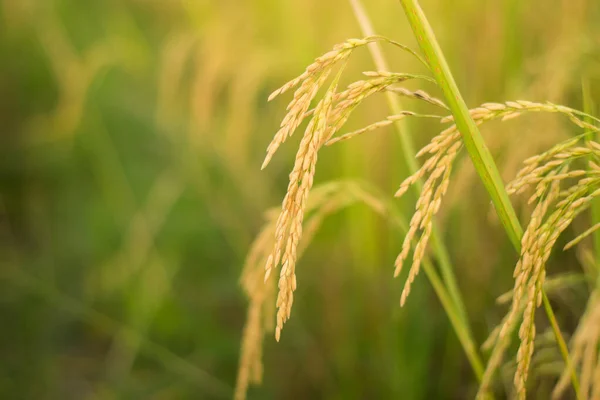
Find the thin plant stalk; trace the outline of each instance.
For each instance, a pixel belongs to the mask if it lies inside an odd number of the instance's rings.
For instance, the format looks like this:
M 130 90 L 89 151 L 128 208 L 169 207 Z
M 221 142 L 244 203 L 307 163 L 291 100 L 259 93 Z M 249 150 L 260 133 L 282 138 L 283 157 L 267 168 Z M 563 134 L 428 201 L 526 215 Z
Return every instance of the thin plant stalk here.
M 549 300 L 545 292 L 542 292 L 542 296 L 543 304 L 556 337 L 557 343 L 559 347 L 561 354 L 569 354 L 567 345 L 562 336 L 563 335 L 556 335 L 556 332 L 560 332 L 560 330 Z M 567 356 L 564 360 L 567 368 L 570 372 L 572 384 L 577 398 L 578 400 L 582 400 L 581 391 L 580 393 L 579 383 L 576 372 L 570 357 Z
M 520 254 L 523 231 L 508 196 L 498 170 L 491 154 L 484 142 L 483 138 L 471 116 L 455 82 L 445 58 L 432 29 L 426 17 L 417 0 L 400 0 L 410 25 L 439 86 L 442 90 L 464 142 L 466 148 L 481 179 L 488 192 L 506 232 L 518 254 Z M 542 289 L 546 313 L 551 321 L 553 330 L 563 358 L 567 366 L 572 365 L 566 346 L 561 346 L 560 343 L 565 343 L 545 293 Z M 578 383 L 576 374 L 572 374 L 572 383 L 578 398 L 580 397 Z
M 433 244 L 446 288 L 441 282 L 434 267 L 431 263 L 424 264 L 424 268 L 443 306 L 446 310 L 453 326 L 475 373 L 478 379 L 481 379 L 483 373 L 482 362 L 474 344 L 463 300 L 460 294 L 448 252 L 438 233 L 438 229 L 434 226 L 432 237 Z M 410 173 L 414 174 L 418 169 L 415 157 L 415 147 L 406 125 L 397 120 L 394 124 L 400 138 L 403 155 Z M 375 34 L 370 20 L 360 0 L 350 0 L 353 10 L 361 29 L 363 36 L 370 36 Z M 389 70 L 387 62 L 378 44 L 373 42 L 368 46 L 374 62 L 378 70 Z M 386 92 L 386 98 L 392 114 L 398 114 L 403 110 L 397 96 L 390 92 Z M 417 194 L 421 191 L 422 183 L 420 179 L 415 186 Z
M 596 109 L 591 93 L 589 77 L 585 76 L 582 79 L 582 92 L 584 113 L 591 115 L 594 115 Z M 594 251 L 595 255 L 596 265 L 600 265 L 600 232 L 596 231 L 593 235 Z M 592 225 L 596 224 L 600 222 L 600 204 L 597 200 L 591 206 Z M 600 139 L 600 135 L 598 133 L 590 132 L 587 140 L 596 140 Z M 594 120 L 590 117 L 584 116 L 584 121 L 589 124 L 596 125 Z M 597 285 L 600 289 L 600 270 L 599 272 L 597 281 Z
M 595 115 L 596 109 L 596 105 L 592 97 L 590 83 L 588 75 L 582 78 L 582 92 L 584 112 L 589 115 Z M 596 267 L 600 266 L 600 232 L 597 231 L 593 233 L 593 239 L 595 260 Z M 600 222 L 600 203 L 596 199 L 591 206 L 591 210 L 592 226 Z M 596 282 L 595 284 L 596 290 L 600 289 L 600 268 L 598 268 Z M 590 133 L 589 140 L 594 140 L 596 141 L 600 139 L 600 134 L 596 132 L 597 133 Z M 585 122 L 596 125 L 596 121 L 592 118 L 585 116 L 584 118 Z M 576 374 L 574 367 L 570 364 L 569 369 L 572 374 Z

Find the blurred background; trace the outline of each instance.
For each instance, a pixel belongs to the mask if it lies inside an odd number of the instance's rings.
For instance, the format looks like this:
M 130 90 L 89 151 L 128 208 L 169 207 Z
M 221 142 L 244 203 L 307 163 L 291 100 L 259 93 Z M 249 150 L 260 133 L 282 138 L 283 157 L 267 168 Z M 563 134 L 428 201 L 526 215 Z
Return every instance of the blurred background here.
M 284 115 L 289 93 L 268 104 L 267 94 L 298 74 L 316 57 L 347 38 L 362 36 L 346 0 L 235 0 L 0 0 L 0 399 L 219 399 L 232 397 L 247 302 L 238 284 L 246 253 L 265 220 L 264 212 L 282 201 L 299 137 L 284 145 L 264 172 L 260 170 L 266 147 Z M 328 218 L 298 264 L 298 287 L 293 313 L 279 344 L 267 335 L 264 352 L 265 382 L 249 391 L 249 399 L 458 399 L 472 397 L 477 384 L 445 314 L 424 274 L 418 277 L 406 307 L 398 307 L 403 281 L 392 279 L 393 262 L 401 247 L 402 235 L 364 205 L 354 205 Z M 582 79 L 590 86 L 593 98 L 600 101 L 600 3 L 590 0 L 422 1 L 468 105 L 518 99 L 555 102 L 582 109 Z M 439 222 L 453 261 L 477 342 L 481 343 L 506 310 L 494 300 L 511 287 L 515 257 L 468 160 L 463 153 Z M 389 129 L 322 150 L 315 184 L 341 178 L 367 181 L 391 197 L 407 173 L 397 135 Z M 565 121 L 552 116 L 533 116 L 487 127 L 483 132 L 508 181 L 523 159 L 576 132 Z M 398 1 L 374 0 L 365 5 L 377 32 L 416 48 Z M 559 292 L 552 299 L 564 330 L 571 333 L 585 305 L 587 290 L 584 286 Z M 358 109 L 343 132 L 374 122 L 389 114 L 384 98 L 375 96 Z M 354 53 L 342 83 L 360 79 L 360 71 L 375 69 L 366 48 Z M 425 72 L 411 58 L 389 46 L 383 47 L 394 71 Z M 581 271 L 581 257 L 574 251 L 556 256 L 548 271 Z M 424 145 L 439 129 L 431 122 L 413 121 L 409 125 L 417 145 Z M 394 202 L 408 218 L 412 212 L 415 197 Z M 426 107 L 406 100 L 407 109 L 426 112 Z M 551 387 L 552 379 L 539 378 L 540 391 Z M 423 88 L 439 96 L 433 86 Z

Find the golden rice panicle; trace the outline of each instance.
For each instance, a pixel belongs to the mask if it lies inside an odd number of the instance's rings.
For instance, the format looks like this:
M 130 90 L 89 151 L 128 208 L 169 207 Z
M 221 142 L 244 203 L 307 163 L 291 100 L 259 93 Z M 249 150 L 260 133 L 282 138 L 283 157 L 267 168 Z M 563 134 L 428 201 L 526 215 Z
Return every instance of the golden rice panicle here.
M 329 68 L 319 72 L 318 77 L 311 75 L 306 79 L 296 91 L 292 100 L 287 107 L 288 112 L 281 122 L 280 128 L 267 148 L 267 154 L 260 169 L 263 169 L 266 167 L 281 144 L 289 137 L 290 137 L 303 120 L 313 99 L 316 95 L 320 86 L 325 82 L 330 72 Z
M 510 194 L 521 193 L 534 184 L 538 183 L 550 172 L 559 168 L 567 161 L 590 152 L 589 150 L 575 146 L 580 142 L 580 138 L 577 137 L 560 143 L 554 146 L 545 152 L 535 156 L 531 157 L 524 161 L 524 167 L 517 173 L 517 177 L 507 185 L 507 192 Z
M 517 368 L 514 381 L 518 398 L 524 398 L 526 393 L 526 383 L 530 364 L 533 353 L 536 334 L 535 321 L 535 312 L 541 301 L 541 290 L 545 275 L 544 264 L 546 260 L 545 243 L 547 236 L 544 232 L 542 221 L 553 201 L 558 197 L 560 181 L 554 180 L 548 189 L 547 186 L 540 195 L 540 200 L 537 204 L 522 240 L 522 249 L 520 258 L 515 268 L 515 286 L 513 290 L 512 306 L 500 333 L 499 341 L 505 341 L 517 322 L 517 315 L 522 312 L 523 319 L 519 332 L 520 344 L 517 356 Z
M 266 271 L 265 280 L 270 275 L 272 268 L 277 266 L 281 258 L 281 253 L 283 249 L 284 241 L 287 237 L 290 226 L 290 217 L 295 215 L 298 203 L 296 198 L 301 180 L 310 164 L 313 157 L 316 163 L 316 150 L 323 145 L 322 134 L 316 131 L 318 129 L 324 129 L 328 126 L 327 123 L 328 115 L 330 114 L 337 82 L 341 74 L 341 70 L 325 95 L 325 97 L 319 103 L 300 143 L 296 156 L 293 169 L 289 176 L 289 181 L 287 191 L 282 203 L 282 209 L 277 221 L 275 233 L 275 241 L 274 250 L 267 260 L 265 269 Z M 318 137 L 318 143 L 315 143 L 315 132 Z
M 276 303 L 277 309 L 275 336 L 279 340 L 283 324 L 289 319 L 293 302 L 293 293 L 296 288 L 296 279 L 295 268 L 298 243 L 302 235 L 302 224 L 308 195 L 313 183 L 318 150 L 345 122 L 355 107 L 365 98 L 384 89 L 390 85 L 410 79 L 427 78 L 416 75 L 379 71 L 366 73 L 371 79 L 353 83 L 342 93 L 334 94 L 341 73 L 341 69 L 324 97 L 316 106 L 299 146 L 287 191 L 282 204 L 282 211 L 277 221 L 275 231 L 275 245 L 267 260 L 265 268 L 265 280 L 269 277 L 273 269 L 282 264 L 278 286 L 279 290 Z M 268 154 L 272 155 L 274 151 L 285 138 L 285 132 L 290 127 L 288 119 L 284 119 L 282 135 L 278 134 L 272 143 L 274 147 L 270 147 Z M 295 111 L 291 114 L 304 116 L 308 115 L 308 103 L 305 103 L 300 111 Z M 329 55 L 327 59 L 335 59 L 339 61 L 340 57 Z M 315 66 L 310 71 L 321 70 Z M 295 80 L 290 85 L 298 84 Z M 267 155 L 267 163 L 271 156 Z
M 515 279 L 513 291 L 513 295 L 511 308 L 503 325 L 499 333 L 501 340 L 509 334 L 522 307 L 523 296 L 527 287 L 527 283 L 532 273 L 538 248 L 538 240 L 537 236 L 538 230 L 543 221 L 551 202 L 555 200 L 558 195 L 558 190 L 559 186 L 558 182 L 554 182 L 552 190 L 537 204 L 533 212 L 529 223 L 521 241 L 521 255 L 515 267 L 513 275 Z
M 494 372 L 502 362 L 503 354 L 510 343 L 510 335 L 521 314 L 523 318 L 519 332 L 520 344 L 517 356 L 517 367 L 514 380 L 517 397 L 524 398 L 526 393 L 526 382 L 534 348 L 535 332 L 535 309 L 540 306 L 542 298 L 542 287 L 545 277 L 545 265 L 559 236 L 571 223 L 576 216 L 589 206 L 592 199 L 600 195 L 600 190 L 596 189 L 600 179 L 594 169 L 568 171 L 569 166 L 572 161 L 580 157 L 591 154 L 597 157 L 594 145 L 589 144 L 585 147 L 577 147 L 580 137 L 557 145 L 546 152 L 525 161 L 525 166 L 514 181 L 509 184 L 513 193 L 519 193 L 535 183 L 535 192 L 531 199 L 537 203 L 523 237 L 521 255 L 515 267 L 512 306 L 501 324 L 502 328 L 491 338 L 495 345 L 483 377 L 477 397 L 482 398 L 488 392 Z M 567 190 L 560 191 L 560 183 L 571 178 L 578 178 L 577 183 Z M 551 208 L 552 212 L 546 216 Z
M 459 135 L 454 127 L 444 131 L 434 138 L 419 154 L 432 153 L 432 155 L 416 173 L 409 177 L 401 184 L 396 196 L 402 196 L 407 189 L 425 175 L 429 174 L 423 187 L 400 252 L 395 262 L 394 277 L 398 276 L 410 251 L 413 240 L 418 236 L 408 277 L 401 295 L 400 305 L 404 305 L 411 290 L 411 286 L 419 272 L 421 263 L 424 257 L 433 226 L 433 218 L 439 210 L 442 200 L 448 189 L 453 162 L 462 146 Z
M 273 100 L 274 98 L 283 93 L 307 80 L 311 79 L 314 75 L 324 71 L 331 67 L 338 62 L 347 59 L 355 48 L 365 45 L 379 39 L 385 39 L 381 37 L 371 36 L 361 39 L 349 39 L 342 43 L 336 44 L 332 50 L 315 59 L 313 63 L 306 67 L 305 71 L 299 76 L 286 83 L 271 93 L 268 98 L 269 101 Z
M 335 104 L 329 117 L 327 132 L 323 136 L 325 142 L 345 124 L 351 113 L 364 99 L 387 88 L 392 85 L 412 79 L 420 79 L 431 80 L 427 77 L 419 75 L 381 71 L 371 71 L 363 73 L 371 79 L 357 81 L 349 85 L 347 89 L 335 95 L 332 100 Z M 311 71 L 318 71 L 320 75 L 316 79 L 309 74 L 296 91 L 292 100 L 287 108 L 288 112 L 282 122 L 279 130 L 267 148 L 267 155 L 261 168 L 265 168 L 281 144 L 291 135 L 304 119 L 312 113 L 308 109 L 318 90 L 327 78 L 333 66 L 315 68 Z M 334 58 L 337 62 L 348 57 Z M 295 79 L 289 83 L 297 83 Z
M 277 311 L 275 337 L 279 340 L 284 323 L 289 319 L 293 302 L 293 293 L 296 288 L 296 279 L 295 268 L 297 257 L 297 247 L 302 234 L 302 225 L 308 197 L 314 178 L 318 151 L 323 144 L 323 136 L 326 130 L 328 118 L 333 102 L 333 95 L 335 91 L 336 80 L 316 107 L 313 117 L 306 129 L 297 153 L 294 167 L 290 175 L 290 180 L 287 193 L 283 201 L 282 210 L 276 225 L 274 249 L 267 261 L 265 275 L 267 280 L 273 268 L 278 266 L 281 258 L 281 268 L 278 286 L 279 290 L 276 301 Z
M 501 365 L 504 355 L 510 343 L 510 336 L 518 321 L 518 317 L 521 313 L 525 317 L 518 334 L 522 342 L 517 355 L 517 371 L 515 375 L 515 385 L 519 396 L 524 396 L 524 384 L 533 349 L 533 341 L 535 337 L 534 314 L 538 296 L 536 291 L 542 287 L 538 284 L 540 276 L 539 271 L 541 263 L 536 262 L 539 249 L 539 245 L 536 234 L 550 202 L 558 196 L 558 183 L 554 183 L 554 188 L 535 208 L 530 222 L 522 240 L 522 251 L 521 256 L 515 268 L 515 282 L 513 292 L 512 306 L 500 325 L 486 342 L 487 347 L 495 342 L 491 356 L 487 364 L 477 395 L 477 399 L 483 399 L 488 392 L 496 369 Z
M 313 63 L 308 66 L 302 74 L 282 86 L 270 94 L 268 98 L 269 101 L 295 87 L 299 86 L 294 93 L 293 97 L 286 109 L 288 111 L 281 123 L 280 128 L 267 148 L 267 154 L 261 168 L 264 169 L 268 164 L 279 147 L 283 143 L 290 137 L 308 114 L 307 112 L 320 87 L 322 86 L 333 69 L 338 62 L 347 60 L 353 50 L 376 40 L 388 40 L 382 37 L 372 36 L 361 39 L 349 39 L 342 43 L 335 45 L 332 50 L 317 58 Z
M 460 141 L 460 134 L 457 130 L 455 125 L 443 131 L 431 140 L 429 144 L 424 147 L 417 153 L 417 158 L 429 153 L 433 154 L 414 174 L 406 178 L 401 184 L 399 188 L 394 195 L 396 197 L 400 197 L 404 195 L 409 188 L 421 179 L 436 166 L 444 153 L 443 150 Z
M 524 250 L 521 260 L 523 264 L 528 263 L 527 268 L 531 270 L 526 287 L 526 306 L 523 316 L 523 321 L 518 335 L 521 341 L 517 357 L 517 370 L 515 374 L 515 386 L 519 398 L 524 398 L 526 393 L 526 382 L 534 346 L 535 330 L 534 320 L 535 310 L 541 303 L 541 289 L 544 282 L 545 270 L 545 264 L 558 237 L 572 221 L 577 213 L 577 207 L 578 201 L 574 199 L 573 203 L 567 207 L 557 208 L 543 225 L 533 231 L 532 237 L 534 237 L 533 244 L 529 244 L 528 248 Z M 553 187 L 556 187 L 559 181 L 554 181 Z M 558 193 L 554 190 L 556 194 L 552 197 L 557 197 Z
M 533 231 L 534 242 L 524 249 L 520 262 L 529 264 L 531 271 L 527 287 L 526 306 L 519 334 L 521 342 L 517 358 L 517 370 L 515 374 L 515 386 L 519 397 L 524 399 L 526 391 L 525 385 L 533 351 L 535 334 L 534 316 L 535 310 L 541 303 L 541 289 L 544 282 L 545 270 L 545 265 L 559 236 L 572 222 L 576 216 L 589 206 L 591 200 L 600 194 L 598 189 L 592 191 L 593 187 L 598 184 L 598 179 L 583 178 L 574 186 L 576 190 L 570 190 L 568 196 L 554 205 L 555 209 L 543 225 Z M 560 194 L 557 188 L 560 180 L 553 180 L 552 187 L 554 193 L 552 197 L 557 198 Z M 567 176 L 570 174 L 562 174 L 558 173 L 554 176 Z

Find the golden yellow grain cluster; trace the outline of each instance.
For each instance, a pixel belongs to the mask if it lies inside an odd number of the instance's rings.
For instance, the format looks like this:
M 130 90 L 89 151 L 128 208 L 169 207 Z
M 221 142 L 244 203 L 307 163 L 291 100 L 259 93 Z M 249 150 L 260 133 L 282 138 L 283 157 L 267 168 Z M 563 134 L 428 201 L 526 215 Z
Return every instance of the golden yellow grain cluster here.
M 262 166 L 262 169 L 266 167 L 279 147 L 287 138 L 291 136 L 306 116 L 308 110 L 312 101 L 320 88 L 324 83 L 335 66 L 339 62 L 347 59 L 355 48 L 364 45 L 378 39 L 375 37 L 361 39 L 350 39 L 343 43 L 335 45 L 333 49 L 325 54 L 317 58 L 313 63 L 308 66 L 302 74 L 290 81 L 271 93 L 268 99 L 269 101 L 295 87 L 299 86 L 295 92 L 291 101 L 287 107 L 287 113 L 280 124 L 280 128 L 267 148 L 267 154 Z
M 430 143 L 420 150 L 416 157 L 430 154 L 429 158 L 417 172 L 406 179 L 396 193 L 397 197 L 402 196 L 409 188 L 427 176 L 425 183 L 416 206 L 416 210 L 411 220 L 409 231 L 405 237 L 401 251 L 396 261 L 395 277 L 399 274 L 411 248 L 411 242 L 417 238 L 417 243 L 408 277 L 401 298 L 401 304 L 404 304 L 409 293 L 411 285 L 419 271 L 420 267 L 433 226 L 432 218 L 438 211 L 443 197 L 447 190 L 453 162 L 462 146 L 461 136 L 454 124 L 433 138 Z M 575 139 L 557 146 L 545 153 L 527 160 L 526 166 L 519 174 L 516 180 L 507 186 L 508 193 L 521 192 L 534 183 L 538 183 L 536 192 L 530 200 L 530 204 L 539 198 L 551 182 L 584 175 L 585 171 L 581 170 L 558 173 L 558 171 L 548 172 L 563 164 L 565 158 L 576 158 L 591 153 L 591 149 L 582 147 L 570 148 L 572 144 L 579 142 L 580 138 Z M 488 121 L 499 119 L 503 121 L 514 118 L 529 112 L 547 112 L 564 114 L 579 127 L 597 131 L 596 127 L 586 122 L 581 118 L 584 114 L 576 110 L 550 103 L 539 103 L 521 100 L 502 103 L 485 103 L 469 111 L 476 124 L 480 125 Z M 417 114 L 407 112 L 403 115 L 393 116 L 355 132 L 339 137 L 339 141 L 392 123 L 394 118 L 400 118 L 406 115 L 421 116 Z M 439 118 L 441 123 L 453 122 L 455 118 L 451 115 Z M 557 159 L 539 165 L 544 161 L 553 157 Z M 568 153 L 560 152 L 569 147 Z M 424 100 L 433 104 L 438 101 Z M 427 117 L 437 117 L 430 115 L 423 115 Z M 545 206 L 543 201 L 539 207 Z M 523 357 L 525 362 L 529 357 Z M 538 213 L 544 209 L 540 208 Z
M 332 50 L 321 56 L 308 66 L 302 74 L 282 86 L 270 94 L 269 101 L 293 88 L 299 86 L 294 93 L 292 101 L 287 106 L 287 113 L 280 124 L 280 128 L 267 148 L 267 154 L 261 168 L 266 167 L 281 144 L 294 133 L 305 117 L 309 115 L 308 111 L 311 103 L 334 68 L 337 64 L 348 59 L 354 49 L 375 41 L 384 41 L 398 46 L 416 56 L 414 52 L 406 47 L 381 36 L 370 36 L 363 39 L 350 39 L 334 46 Z M 352 101 L 359 102 L 370 93 L 365 92 L 364 81 L 359 81 L 349 87 L 347 91 L 339 94 L 335 100 L 339 101 L 345 96 L 349 102 L 346 108 L 350 108 Z M 409 74 L 397 74 L 403 77 L 388 77 L 383 75 L 379 77 L 405 80 L 411 78 L 402 76 Z M 377 82 L 372 82 L 373 89 L 377 87 Z M 383 90 L 386 86 L 381 86 L 378 90 Z M 370 76 L 380 76 L 376 73 Z
M 296 288 L 296 279 L 295 270 L 298 243 L 302 234 L 302 225 L 307 198 L 313 184 L 318 150 L 322 146 L 328 118 L 331 110 L 333 94 L 336 86 L 333 86 L 319 103 L 315 110 L 314 115 L 307 128 L 298 150 L 294 167 L 291 173 L 287 193 L 283 201 L 282 211 L 276 225 L 275 236 L 275 247 L 267 261 L 265 279 L 268 279 L 273 267 L 279 264 L 280 260 L 282 265 L 278 286 L 279 290 L 276 304 L 278 308 L 276 331 L 276 339 L 279 340 L 283 323 L 289 318 L 293 301 L 293 293 Z
M 270 96 L 269 100 L 295 86 L 299 86 L 287 108 L 288 111 L 268 148 L 263 168 L 267 165 L 278 148 L 295 130 L 305 118 L 310 118 L 296 154 L 294 166 L 290 174 L 287 191 L 282 203 L 282 209 L 275 227 L 275 243 L 265 265 L 265 280 L 268 279 L 274 269 L 281 265 L 278 285 L 279 289 L 276 302 L 277 310 L 275 337 L 279 340 L 284 323 L 290 318 L 293 301 L 293 294 L 297 286 L 295 269 L 297 258 L 297 249 L 302 233 L 307 199 L 314 180 L 318 151 L 345 123 L 354 109 L 366 98 L 376 93 L 381 92 L 393 85 L 411 79 L 432 80 L 428 77 L 412 74 L 381 71 L 364 72 L 368 79 L 358 81 L 351 84 L 342 92 L 337 93 L 337 86 L 343 67 L 339 71 L 336 77 L 314 109 L 309 110 L 311 103 L 336 64 L 347 59 L 354 49 L 376 40 L 385 40 L 414 54 L 410 49 L 381 37 L 373 36 L 364 39 L 352 39 L 335 46 L 333 50 L 318 58 L 298 77 L 279 88 Z M 414 96 L 421 98 L 427 98 L 431 101 L 423 91 Z
M 410 251 L 414 239 L 418 236 L 417 242 L 414 252 L 412 264 L 401 297 L 401 306 L 405 303 L 406 299 L 410 292 L 411 285 L 419 271 L 433 227 L 433 217 L 439 210 L 443 197 L 448 189 L 453 163 L 462 145 L 455 124 L 438 135 L 416 155 L 421 156 L 429 153 L 430 157 L 417 172 L 403 181 L 395 196 L 400 197 L 407 191 L 409 187 L 427 176 L 417 203 L 415 212 L 411 219 L 409 229 L 405 237 L 401 251 L 396 260 L 394 276 L 398 276 Z
M 593 161 L 588 161 L 589 168 L 569 170 L 573 164 L 587 156 L 596 159 L 600 158 L 600 144 L 590 141 L 580 146 L 581 136 L 555 146 L 546 152 L 526 160 L 525 166 L 519 173 L 516 179 L 507 185 L 508 193 L 521 193 L 530 188 L 534 191 L 528 202 L 536 204 L 521 243 L 521 254 L 514 271 L 515 280 L 512 295 L 512 305 L 499 330 L 492 334 L 495 345 L 486 369 L 480 389 L 480 399 L 488 391 L 494 370 L 501 364 L 503 355 L 510 342 L 510 335 L 521 317 L 522 321 L 519 330 L 520 345 L 517 355 L 517 366 L 514 381 L 517 397 L 525 398 L 528 373 L 533 353 L 536 334 L 535 321 L 535 311 L 541 304 L 546 272 L 545 265 L 561 233 L 571 224 L 575 217 L 588 208 L 592 200 L 600 195 L 600 174 Z M 561 190 L 561 182 L 576 182 L 567 189 Z

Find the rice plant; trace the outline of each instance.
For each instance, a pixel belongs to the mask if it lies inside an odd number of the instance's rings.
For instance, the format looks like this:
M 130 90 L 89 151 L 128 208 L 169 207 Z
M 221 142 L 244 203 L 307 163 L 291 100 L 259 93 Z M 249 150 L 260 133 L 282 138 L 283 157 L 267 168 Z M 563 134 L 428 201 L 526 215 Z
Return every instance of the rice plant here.
M 278 214 L 272 213 L 249 254 L 242 282 L 250 303 L 242 347 L 236 398 L 243 399 L 249 383 L 260 381 L 262 374 L 261 360 L 263 335 L 274 327 L 275 340 L 280 341 L 285 322 L 291 318 L 295 292 L 303 287 L 295 275 L 298 260 L 324 216 L 357 201 L 365 201 L 383 215 L 391 215 L 387 203 L 353 185 L 334 182 L 312 189 L 319 153 L 323 147 L 341 143 L 410 118 L 425 118 L 440 123 L 439 132 L 420 150 L 409 155 L 406 161 L 411 173 L 399 186 L 394 196 L 401 197 L 413 186 L 418 196 L 409 224 L 401 223 L 405 231 L 404 240 L 400 245 L 392 276 L 398 277 L 406 264 L 410 264 L 400 300 L 401 307 L 408 301 L 412 286 L 423 266 L 440 299 L 479 382 L 477 399 L 497 396 L 496 374 L 503 365 L 518 325 L 518 349 L 514 355 L 513 387 L 509 391 L 512 396 L 523 400 L 534 385 L 531 378 L 536 344 L 536 313 L 542 304 L 552 328 L 551 333 L 563 366 L 553 394 L 558 398 L 570 386 L 577 399 L 600 398 L 600 358 L 598 354 L 599 329 L 597 287 L 591 296 L 588 305 L 568 348 L 546 293 L 553 272 L 545 268 L 562 233 L 594 204 L 600 194 L 600 145 L 595 139 L 600 121 L 589 113 L 562 105 L 541 101 L 515 100 L 484 103 L 469 109 L 461 95 L 427 18 L 416 0 L 401 0 L 402 6 L 422 53 L 388 38 L 373 34 L 370 22 L 358 0 L 352 2 L 365 36 L 338 44 L 307 67 L 304 72 L 272 93 L 269 101 L 295 88 L 279 130 L 269 145 L 262 169 L 267 166 L 281 146 L 307 120 L 290 175 L 287 191 Z M 435 220 L 451 184 L 453 167 L 463 150 L 467 152 L 487 192 L 506 233 L 518 256 L 513 275 L 514 281 L 508 313 L 486 341 L 481 352 L 475 344 L 450 262 L 444 259 L 445 247 L 439 242 L 430 255 L 430 241 L 436 238 Z M 478 127 L 495 120 L 501 122 L 533 113 L 556 114 L 571 122 L 580 134 L 523 161 L 523 166 L 511 182 L 505 184 Z M 365 99 L 385 93 L 390 99 L 391 115 L 358 130 L 342 134 L 346 121 Z M 340 82 L 351 55 L 365 47 L 370 47 L 379 70 L 365 72 L 364 77 L 340 89 Z M 389 51 L 402 51 L 417 59 L 425 67 L 427 74 L 389 71 L 378 47 L 379 43 L 389 45 Z M 526 195 L 531 208 L 524 233 L 509 196 Z M 400 108 L 394 96 L 423 103 L 432 111 L 427 113 Z M 599 221 L 592 221 L 592 225 L 565 245 L 564 250 L 576 246 L 587 236 L 598 235 Z M 435 84 L 440 94 L 402 87 L 406 81 Z M 403 149 L 412 151 L 412 142 L 402 130 Z M 430 256 L 438 260 L 443 280 L 430 265 Z M 414 160 L 424 159 L 419 167 Z M 278 275 L 276 288 L 273 275 Z

